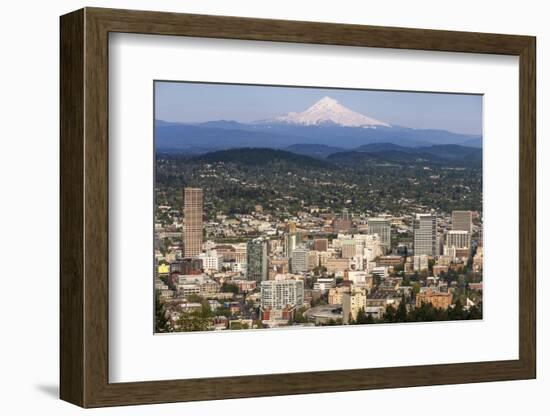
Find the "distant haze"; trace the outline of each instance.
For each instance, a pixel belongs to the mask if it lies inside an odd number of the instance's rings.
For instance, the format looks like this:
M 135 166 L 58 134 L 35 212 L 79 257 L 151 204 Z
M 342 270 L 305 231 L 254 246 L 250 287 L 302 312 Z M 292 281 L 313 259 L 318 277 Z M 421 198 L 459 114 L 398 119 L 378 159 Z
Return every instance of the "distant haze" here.
M 155 86 L 155 119 L 174 122 L 193 123 L 220 120 L 232 120 L 245 123 L 274 119 L 286 115 L 291 112 L 302 112 L 313 105 L 324 97 L 328 96 L 350 109 L 365 116 L 388 124 L 419 129 L 438 129 L 464 134 L 482 135 L 482 95 L 383 91 L 263 86 L 174 82 L 156 81 Z

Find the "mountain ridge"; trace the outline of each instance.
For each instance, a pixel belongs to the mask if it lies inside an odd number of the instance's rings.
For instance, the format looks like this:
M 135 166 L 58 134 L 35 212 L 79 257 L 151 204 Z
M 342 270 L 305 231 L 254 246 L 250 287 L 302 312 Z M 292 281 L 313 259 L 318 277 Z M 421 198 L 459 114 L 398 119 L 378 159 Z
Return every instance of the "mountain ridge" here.
M 481 148 L 482 140 L 481 135 L 469 135 L 434 129 L 415 129 L 394 125 L 372 118 L 349 109 L 330 97 L 324 97 L 302 112 L 292 113 L 269 120 L 246 123 L 230 120 L 215 120 L 193 123 L 183 123 L 160 120 L 155 120 L 155 148 L 159 151 L 170 152 L 195 153 L 201 149 L 208 151 L 247 147 L 284 149 L 296 145 L 313 145 L 334 146 L 346 149 L 353 149 L 363 145 L 378 143 L 391 143 L 406 147 L 422 147 L 438 144 L 453 144 L 477 148 Z
M 305 110 L 301 112 L 291 112 L 283 116 L 277 117 L 271 121 L 310 126 L 308 125 L 317 125 L 332 124 L 349 127 L 375 128 L 378 126 L 391 127 L 390 124 L 378 120 L 352 110 L 341 104 L 335 99 L 326 96 L 321 99 Z

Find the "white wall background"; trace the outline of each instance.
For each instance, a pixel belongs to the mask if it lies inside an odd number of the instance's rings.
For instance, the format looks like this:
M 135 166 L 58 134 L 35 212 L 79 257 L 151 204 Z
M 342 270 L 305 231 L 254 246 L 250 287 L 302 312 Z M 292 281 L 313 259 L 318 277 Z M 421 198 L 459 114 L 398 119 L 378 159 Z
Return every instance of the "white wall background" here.
M 0 408 L 3 414 L 45 414 L 68 415 L 81 413 L 80 409 L 58 400 L 58 117 L 59 57 L 58 16 L 83 6 L 96 6 L 287 19 L 537 35 L 538 39 L 538 196 L 538 300 L 539 359 L 537 380 L 330 394 L 325 394 L 117 408 L 87 411 L 87 414 L 149 415 L 178 414 L 182 415 L 243 414 L 254 412 L 264 415 L 312 413 L 318 415 L 332 415 L 346 409 L 367 413 L 422 415 L 438 414 L 443 411 L 446 415 L 523 414 L 550 408 L 546 398 L 550 385 L 550 365 L 544 354 L 549 334 L 548 326 L 543 330 L 550 309 L 542 304 L 546 288 L 542 261 L 544 252 L 543 234 L 550 235 L 549 222 L 544 220 L 542 213 L 549 205 L 543 189 L 549 170 L 542 166 L 550 157 L 550 147 L 544 140 L 545 103 L 550 101 L 549 71 L 550 29 L 545 2 L 533 0 L 513 1 L 478 1 L 467 0 L 442 2 L 434 0 L 367 2 L 350 1 L 236 0 L 224 3 L 216 0 L 170 1 L 123 0 L 119 1 L 83 1 L 54 0 L 46 2 L 20 0 L 3 4 L 0 20 L 2 60 L 0 64 L 0 158 L 2 202 L 0 206 L 0 261 L 2 341 L 0 345 Z

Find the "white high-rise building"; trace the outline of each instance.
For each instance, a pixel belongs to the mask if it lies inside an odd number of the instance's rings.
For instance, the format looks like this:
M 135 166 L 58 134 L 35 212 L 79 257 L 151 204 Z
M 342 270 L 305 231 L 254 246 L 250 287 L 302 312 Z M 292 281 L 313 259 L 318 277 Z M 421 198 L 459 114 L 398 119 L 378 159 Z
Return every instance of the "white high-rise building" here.
M 290 264 L 290 268 L 293 273 L 303 273 L 307 272 L 308 268 L 308 263 L 309 251 L 303 247 L 299 247 L 294 249 L 291 253 Z
M 470 248 L 471 244 L 471 235 L 469 232 L 462 230 L 452 230 L 447 232 L 446 239 L 446 247 L 466 248 Z
M 383 254 L 383 253 L 380 241 L 380 237 L 376 234 L 370 235 L 362 234 L 358 234 L 353 237 L 358 243 L 358 247 L 362 247 L 362 253 L 357 253 L 362 255 L 366 261 L 371 261 Z
M 423 255 L 434 256 L 438 254 L 438 245 L 436 221 L 436 217 L 430 214 L 417 214 L 414 223 L 413 232 L 414 230 L 414 255 Z
M 276 309 L 280 310 L 289 307 L 302 307 L 304 300 L 304 282 L 301 280 L 270 280 L 261 282 L 261 307 L 264 309 Z
M 219 271 L 223 262 L 223 255 L 218 254 L 216 250 L 211 250 L 207 252 L 199 254 L 198 257 L 202 262 L 202 266 L 205 271 Z
M 368 218 L 367 222 L 368 226 L 368 235 L 378 234 L 380 240 L 380 244 L 382 248 L 386 253 L 390 251 L 391 247 L 391 225 L 389 219 L 383 218 L 374 217 L 372 218 Z

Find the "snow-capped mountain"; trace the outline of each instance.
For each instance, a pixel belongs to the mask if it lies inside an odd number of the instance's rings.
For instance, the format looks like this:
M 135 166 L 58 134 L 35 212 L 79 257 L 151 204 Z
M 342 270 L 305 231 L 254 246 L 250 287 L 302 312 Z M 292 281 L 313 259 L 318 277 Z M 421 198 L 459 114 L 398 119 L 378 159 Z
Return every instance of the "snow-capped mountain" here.
M 354 111 L 344 106 L 334 99 L 326 96 L 314 104 L 303 112 L 291 112 L 286 115 L 275 118 L 275 122 L 312 126 L 331 124 L 346 127 L 360 127 L 364 128 L 391 127 L 389 124 L 364 115 Z
M 170 152 L 182 152 L 192 154 L 199 154 L 214 150 L 253 147 L 283 149 L 300 144 L 299 151 L 306 151 L 315 154 L 326 154 L 328 150 L 325 146 L 352 149 L 365 145 L 376 143 L 393 144 L 406 147 L 424 147 L 432 145 L 451 144 L 481 148 L 481 135 L 464 135 L 443 130 L 425 129 L 414 129 L 390 124 L 353 111 L 329 97 L 324 97 L 303 112 L 292 112 L 280 117 L 254 122 L 240 122 L 232 120 L 214 120 L 197 123 L 184 123 L 155 120 L 155 148 Z M 303 145 L 310 146 L 304 150 Z

